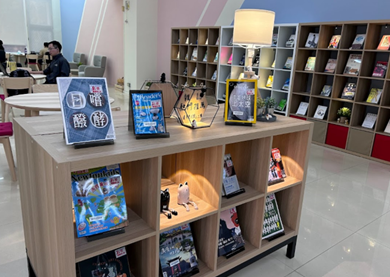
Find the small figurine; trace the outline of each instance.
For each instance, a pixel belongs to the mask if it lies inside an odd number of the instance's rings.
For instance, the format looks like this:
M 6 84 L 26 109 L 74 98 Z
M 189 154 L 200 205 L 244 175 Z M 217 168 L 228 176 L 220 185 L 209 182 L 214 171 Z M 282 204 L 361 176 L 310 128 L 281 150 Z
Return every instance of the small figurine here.
M 191 123 L 192 128 L 197 128 L 197 125 L 196 120 L 193 120 Z
M 161 191 L 161 195 L 160 212 L 161 212 L 166 215 L 168 219 L 171 219 L 172 215 L 172 214 L 176 216 L 178 215 L 178 212 L 173 209 L 169 208 L 170 196 L 169 190 L 168 188 L 163 191 L 162 189 Z
M 181 182 L 178 189 L 178 199 L 177 201 L 179 205 L 184 205 L 188 213 L 189 209 L 189 208 L 187 204 L 192 204 L 197 211 L 198 208 L 194 201 L 190 201 L 190 191 L 188 186 L 188 182 L 186 182 L 185 181 L 184 186 Z
M 349 123 L 348 119 L 345 119 L 345 124 L 348 125 Z
M 337 123 L 340 123 L 340 118 L 337 118 Z

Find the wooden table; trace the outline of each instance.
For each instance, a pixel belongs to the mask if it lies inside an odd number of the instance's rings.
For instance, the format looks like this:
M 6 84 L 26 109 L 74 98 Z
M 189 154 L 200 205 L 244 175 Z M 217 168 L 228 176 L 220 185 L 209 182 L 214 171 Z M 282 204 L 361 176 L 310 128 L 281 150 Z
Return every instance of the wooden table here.
M 5 100 L 6 108 L 7 112 L 7 106 L 23 109 L 25 110 L 25 117 L 38 116 L 40 111 L 61 111 L 58 92 L 48 92 L 46 93 L 35 93 L 19 95 L 14 96 L 6 98 Z M 110 97 L 110 103 L 114 103 L 114 99 Z

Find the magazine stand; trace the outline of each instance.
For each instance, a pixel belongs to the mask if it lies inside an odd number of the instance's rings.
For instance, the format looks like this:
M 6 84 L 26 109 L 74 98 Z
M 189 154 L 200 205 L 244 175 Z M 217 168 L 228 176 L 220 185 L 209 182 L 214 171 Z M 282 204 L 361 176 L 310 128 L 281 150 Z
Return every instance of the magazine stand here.
M 211 127 L 196 132 L 178 125 L 174 119 L 168 119 L 167 123 L 172 139 L 163 139 L 156 143 L 152 140 L 137 140 L 128 130 L 128 111 L 114 113 L 116 136 L 115 144 L 95 148 L 93 152 L 89 149 L 75 149 L 62 143 L 62 123 L 58 115 L 42 117 L 16 118 L 14 125 L 21 201 L 25 241 L 31 276 L 47 277 L 58 276 L 76 277 L 76 263 L 121 247 L 126 247 L 132 273 L 138 277 L 159 277 L 159 238 L 161 232 L 189 223 L 193 234 L 199 267 L 198 277 L 226 276 L 233 271 L 282 247 L 287 245 L 287 256 L 293 258 L 295 249 L 299 226 L 313 124 L 308 122 L 281 116 L 274 124 L 258 123 L 244 132 L 241 126 L 224 126 L 222 108 Z M 71 172 L 107 165 L 120 163 L 127 207 L 129 224 L 125 229 L 125 233 L 89 242 L 76 236 L 72 213 Z M 218 243 L 220 212 L 236 206 L 240 226 L 245 243 L 245 250 L 228 259 L 218 256 Z M 262 239 L 263 219 L 266 195 L 275 193 L 285 231 L 284 235 L 271 241 Z M 228 199 L 221 196 L 223 158 L 226 153 L 231 154 L 240 186 L 246 192 Z M 287 177 L 284 182 L 268 186 L 269 160 L 271 148 L 280 148 Z M 182 206 L 176 204 L 178 184 L 188 180 L 192 200 L 198 205 L 198 211 L 191 207 L 189 212 Z M 171 194 L 170 207 L 178 211 L 178 215 L 169 219 L 160 212 L 160 190 L 168 187 Z

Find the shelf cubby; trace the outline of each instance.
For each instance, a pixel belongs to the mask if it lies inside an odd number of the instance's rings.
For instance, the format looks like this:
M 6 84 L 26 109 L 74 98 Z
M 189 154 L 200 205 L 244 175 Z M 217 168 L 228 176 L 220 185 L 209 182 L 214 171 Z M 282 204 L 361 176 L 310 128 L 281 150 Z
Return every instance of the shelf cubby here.
M 334 76 L 332 75 L 314 74 L 313 86 L 311 91 L 311 95 L 314 96 L 320 96 L 324 86 L 327 85 L 332 86 L 332 90 L 333 92 L 333 88 Z M 326 98 L 328 98 L 332 97 L 332 92 L 329 97 Z
M 180 29 L 180 44 L 186 44 L 186 41 L 189 35 L 189 30 L 187 29 Z
M 336 51 L 318 50 L 316 60 L 315 68 L 315 72 L 320 72 L 325 73 L 325 68 L 327 64 L 329 59 L 336 59 L 337 61 L 338 56 L 338 52 Z M 335 74 L 333 73 L 326 73 L 329 74 Z M 336 71 L 338 69 L 335 69 L 335 73 Z M 336 66 L 337 68 L 337 63 Z
M 347 23 L 343 25 L 342 36 L 340 42 L 340 49 L 348 49 L 351 47 L 354 40 L 357 34 L 366 34 L 367 32 L 367 24 L 363 23 L 359 24 L 349 23 Z
M 360 72 L 360 76 L 371 77 L 372 77 L 373 72 L 377 62 L 382 61 L 387 63 L 389 60 L 389 52 L 365 52 L 363 58 Z M 377 78 L 382 78 L 380 77 L 374 77 Z
M 384 133 L 384 131 L 390 119 L 390 109 L 382 108 L 381 107 L 378 115 L 377 122 L 375 129 L 377 133 Z M 388 135 L 390 135 L 389 133 Z
M 242 66 L 232 66 L 231 69 L 231 79 L 238 79 L 240 75 L 240 74 L 244 72 L 244 67 Z
M 184 61 L 188 51 L 188 46 L 184 45 L 181 45 L 180 48 L 180 60 L 183 60 Z
M 373 129 L 369 129 L 365 128 L 362 127 L 363 122 L 368 112 L 369 113 L 378 114 L 379 109 L 377 108 L 379 107 L 369 106 L 365 105 L 356 103 L 355 105 L 354 103 L 354 109 L 351 116 L 351 126 L 354 127 L 358 127 L 368 131 L 373 131 Z M 374 128 L 375 130 L 375 125 Z
M 290 108 L 290 113 L 297 116 L 301 117 L 305 117 L 307 116 L 307 112 L 306 115 L 296 115 L 296 113 L 301 102 L 305 102 L 309 103 L 310 99 L 310 96 L 308 95 L 293 94 L 291 99 Z
M 283 69 L 284 66 L 286 62 L 289 57 L 293 58 L 294 50 L 292 49 L 279 49 L 277 53 L 277 56 L 275 64 L 275 68 L 278 69 Z
M 214 45 L 216 44 L 218 37 L 219 39 L 220 28 L 218 27 L 214 27 L 216 28 L 209 28 L 208 31 L 209 36 L 208 37 L 209 40 L 208 43 L 209 46 Z
M 330 99 L 312 97 L 310 100 L 310 104 L 308 110 L 308 117 L 317 120 L 322 120 L 320 119 L 314 118 L 315 113 L 318 106 L 319 105 L 328 107 L 327 108 L 327 109 L 323 120 L 326 121 L 328 117 L 329 113 L 330 103 Z
M 368 29 L 367 35 L 366 38 L 365 49 L 370 50 L 376 50 L 384 34 L 385 35 L 390 35 L 390 28 L 388 28 L 388 24 L 386 23 L 370 23 Z M 384 51 L 382 50 L 377 50 L 380 51 Z
M 313 75 L 312 73 L 302 72 L 297 72 L 294 74 L 296 74 L 295 78 L 297 78 L 301 81 L 299 82 L 294 82 L 293 85 L 293 92 L 304 93 L 308 93 L 309 95 L 312 87 Z
M 171 74 L 179 75 L 179 61 L 171 61 Z
M 180 44 L 180 29 L 172 29 L 171 44 Z
M 259 67 L 262 68 L 271 68 L 272 63 L 275 61 L 275 49 L 267 48 L 265 48 L 260 50 L 260 54 Z
M 337 121 L 338 115 L 337 117 L 337 112 L 340 108 L 347 107 L 353 112 L 353 103 L 349 102 L 340 101 L 333 99 L 332 98 L 331 105 L 329 111 L 328 118 L 329 122 L 336 123 Z
M 195 77 L 193 76 L 192 75 L 192 74 L 194 71 L 197 65 L 197 63 L 192 61 L 191 61 L 187 63 L 187 77 L 192 78 L 196 78 L 196 75 Z
M 354 77 L 346 76 L 336 76 L 334 82 L 332 94 L 332 98 L 334 99 L 336 98 L 342 100 L 340 101 L 344 101 L 347 99 L 342 99 L 341 96 L 346 84 L 349 83 L 358 83 L 358 78 Z M 346 101 L 350 101 L 352 100 L 348 100 Z
M 322 25 L 321 27 L 319 39 L 318 44 L 318 48 L 328 48 L 330 42 L 333 35 L 341 35 L 342 31 L 342 25 L 333 24 L 331 25 Z
M 298 71 L 304 71 L 309 57 L 316 57 L 316 49 L 309 48 L 304 50 L 300 49 L 298 50 L 297 55 L 297 60 L 295 64 L 295 69 Z M 308 72 L 310 72 L 309 70 Z
M 267 69 L 260 69 L 259 73 L 259 77 L 258 84 L 259 88 L 266 89 L 270 89 L 272 88 L 267 88 L 266 86 L 268 79 L 269 76 L 271 75 L 275 78 L 275 73 L 273 70 Z M 273 86 L 271 87 L 274 87 L 274 83 L 273 81 Z M 274 80 L 273 78 L 274 82 L 275 80 L 275 79 Z
M 148 276 L 157 276 L 159 271 L 156 265 L 156 261 L 158 258 L 158 253 L 156 250 L 159 244 L 155 236 L 131 244 L 125 247 L 128 254 L 128 259 L 131 271 L 131 273 L 135 276 L 147 277 Z M 137 255 L 132 255 L 132 253 L 137 253 Z
M 220 52 L 220 60 L 219 58 L 220 65 L 228 65 L 228 63 L 229 59 L 232 54 L 233 48 L 231 47 L 222 47 L 221 45 Z
M 198 31 L 198 45 L 205 45 L 206 41 L 208 38 L 208 29 L 206 28 L 200 28 Z
M 354 51 L 340 51 L 338 55 L 337 63 L 335 73 L 338 74 L 343 74 L 349 58 L 351 54 L 362 54 L 361 52 L 353 50 Z M 359 74 L 360 75 L 363 68 L 361 65 Z M 348 76 L 350 75 L 345 75 Z
M 206 78 L 206 64 L 204 63 L 197 63 L 197 78 L 204 79 Z
M 282 47 L 282 48 L 286 47 L 286 43 L 293 34 L 295 34 L 296 36 L 297 28 L 294 26 L 281 26 L 279 27 L 278 36 L 277 47 Z M 292 48 L 291 48 L 292 50 L 294 49 Z
M 355 97 L 355 102 L 364 103 L 371 105 L 379 105 L 380 101 L 376 104 L 372 103 L 367 103 L 366 101 L 369 95 L 372 88 L 383 89 L 384 87 L 384 81 L 378 80 L 366 79 L 360 78 L 359 80 L 359 84 Z M 383 92 L 381 98 L 380 100 L 381 100 L 383 96 Z
M 180 45 L 172 45 L 171 52 L 171 58 L 172 60 L 176 60 L 180 59 L 179 46 Z M 179 54 L 179 59 L 178 56 L 178 52 Z
M 189 44 L 192 45 L 197 45 L 198 35 L 198 29 L 189 29 Z
M 204 62 L 205 64 L 207 60 L 205 61 L 203 61 L 204 58 L 207 51 L 207 46 L 198 46 L 197 51 L 198 49 L 197 57 L 197 61 L 202 63 Z
M 180 85 L 179 82 L 179 77 L 175 75 L 172 75 L 171 73 L 171 82 L 175 85 Z
M 273 89 L 275 89 L 279 91 L 283 91 L 282 88 L 288 78 L 290 78 L 290 72 L 282 71 L 274 71 Z M 291 84 L 291 79 L 290 81 L 290 86 Z
M 240 62 L 245 54 L 246 49 L 239 47 L 234 47 L 233 50 L 233 54 L 232 65 L 236 65 L 236 66 L 240 65 Z M 244 66 L 244 64 L 243 64 L 240 66 Z
M 207 80 L 211 80 L 212 77 L 215 71 L 216 69 L 217 71 L 217 65 L 209 64 L 207 64 L 206 69 L 206 78 Z
M 233 28 L 223 28 L 221 32 L 222 32 L 221 45 L 222 46 L 231 46 L 229 43 L 233 37 Z
M 210 47 L 209 45 L 207 52 L 208 50 L 207 55 L 207 62 L 210 63 L 215 63 L 214 60 L 217 53 L 218 52 L 218 48 L 216 47 Z
M 272 90 L 267 88 L 260 88 L 258 94 L 259 92 L 259 94 L 262 99 L 267 99 L 265 98 L 271 97 Z
M 299 36 L 298 45 L 299 48 L 304 48 L 308 37 L 309 33 L 320 33 L 320 25 L 312 25 L 308 26 L 300 26 Z

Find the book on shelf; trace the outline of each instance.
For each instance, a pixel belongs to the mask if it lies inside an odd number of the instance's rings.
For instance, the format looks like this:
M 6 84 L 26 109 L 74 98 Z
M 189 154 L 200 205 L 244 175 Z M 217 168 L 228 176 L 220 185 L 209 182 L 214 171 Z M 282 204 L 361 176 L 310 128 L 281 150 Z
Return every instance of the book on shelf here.
M 88 277 L 111 276 L 118 277 L 116 276 L 128 277 L 132 276 L 130 269 L 126 247 L 121 248 L 104 253 L 77 263 L 77 268 L 78 272 L 77 277 Z
M 292 57 L 288 57 L 283 67 L 283 69 L 287 69 L 291 70 L 292 68 L 293 63 L 293 59 Z
M 387 125 L 384 131 L 386 133 L 390 133 L 390 120 L 389 120 Z
M 273 34 L 272 39 L 271 47 L 276 47 L 277 46 L 278 34 Z
M 385 75 L 387 70 L 388 64 L 388 62 L 382 61 L 377 61 L 376 65 L 373 72 L 372 77 L 379 77 L 383 78 Z
M 245 52 L 242 56 L 241 61 L 240 59 L 239 65 L 241 65 L 241 66 L 245 65 L 245 56 L 246 58 L 245 54 Z
M 220 42 L 219 36 L 216 41 L 215 45 L 219 45 L 219 40 Z
M 373 129 L 374 126 L 377 118 L 377 114 L 369 113 L 368 112 L 363 122 L 362 127 L 370 129 Z
M 325 116 L 327 110 L 327 106 L 318 105 L 314 115 L 314 118 L 320 119 L 324 119 L 324 115 Z
M 342 93 L 341 98 L 344 99 L 353 100 L 356 93 L 356 87 L 357 87 L 356 83 L 347 83 L 344 88 Z
M 284 84 L 281 89 L 282 90 L 288 91 L 290 86 L 290 78 L 287 78 Z
M 258 54 L 256 54 L 254 60 L 253 58 L 253 62 L 252 66 L 255 67 L 259 67 L 259 61 L 260 55 Z
M 337 63 L 337 59 L 335 59 L 329 58 L 325 68 L 324 72 L 330 73 L 334 73 L 335 71 L 335 70 Z
M 219 240 L 218 241 L 218 257 L 222 256 L 226 256 L 228 258 L 244 250 L 245 250 L 245 242 L 242 235 L 239 223 L 238 218 L 236 207 L 220 212 Z
M 262 239 L 268 239 L 270 240 L 275 238 L 284 234 L 284 229 L 277 202 L 276 198 L 274 193 L 267 195 L 266 199 L 264 219 L 263 226 L 262 235 Z
M 292 34 L 288 40 L 286 42 L 285 46 L 288 48 L 294 48 L 295 42 L 295 34 Z
M 330 85 L 324 85 L 324 86 L 320 94 L 322 96 L 324 96 L 329 97 L 331 93 L 332 89 L 332 86 Z
M 383 35 L 383 36 L 377 48 L 379 50 L 389 50 L 390 44 L 390 35 Z
M 224 195 L 228 195 L 237 191 L 240 190 L 240 186 L 236 175 L 232 159 L 230 154 L 225 154 L 224 157 L 223 178 L 223 193 Z
M 319 34 L 317 33 L 309 33 L 305 46 L 305 47 L 310 48 L 317 48 L 319 38 Z
M 349 58 L 346 65 L 344 72 L 344 74 L 349 75 L 359 75 L 361 64 L 362 59 L 362 55 L 360 54 L 350 54 Z
M 300 102 L 300 104 L 296 113 L 296 114 L 301 115 L 306 115 L 306 114 L 308 107 L 309 103 L 305 102 Z
M 273 82 L 273 75 L 270 75 L 269 74 L 268 79 L 266 83 L 266 87 L 268 88 L 272 88 Z
M 187 37 L 185 43 L 186 44 L 188 45 L 189 43 L 189 37 Z
M 364 34 L 357 34 L 353 42 L 351 47 L 349 48 L 352 49 L 362 49 L 365 41 L 366 35 Z
M 218 62 L 219 55 L 217 51 L 214 59 L 213 62 L 216 63 Z
M 280 175 L 284 178 L 288 177 L 287 176 L 285 172 L 285 170 L 283 164 L 282 157 L 279 148 L 273 148 L 271 151 L 271 158 L 272 158 L 278 172 L 279 172 L 278 175 Z
M 233 37 L 231 37 L 229 41 L 228 46 L 232 46 L 233 44 Z
M 372 88 L 370 91 L 369 95 L 366 101 L 366 102 L 371 103 L 378 104 L 382 93 L 384 89 Z
M 276 60 L 275 59 L 271 65 L 271 68 L 275 68 L 275 64 Z
M 233 54 L 231 54 L 228 60 L 227 64 L 230 64 L 231 66 L 232 62 Z
M 279 106 L 276 106 L 275 110 L 280 111 L 284 111 L 285 108 L 287 103 L 287 99 L 281 99 L 278 105 Z
M 341 38 L 341 35 L 333 35 L 329 43 L 329 44 L 328 48 L 331 49 L 337 49 Z
M 191 58 L 194 62 L 195 61 L 198 59 L 198 52 L 197 48 L 194 48 L 192 54 Z
M 270 159 L 270 165 L 268 181 L 268 185 L 272 185 L 281 182 L 285 181 L 284 180 L 283 176 L 282 176 L 280 171 L 278 171 L 273 159 L 272 160 L 272 156 Z
M 192 77 L 196 77 L 197 75 L 197 68 L 196 66 L 192 74 L 191 75 Z
M 206 50 L 203 60 L 203 62 L 207 62 L 207 52 L 208 54 L 207 50 Z
M 185 56 L 185 60 L 188 60 L 188 50 Z
M 211 80 L 215 81 L 217 78 L 217 70 L 215 70 L 211 78 Z
M 186 76 L 187 76 L 187 68 L 186 66 L 183 72 L 183 75 Z
M 120 168 L 119 164 L 112 165 L 73 172 L 71 173 L 72 185 L 71 183 L 76 226 L 77 236 L 82 237 L 94 235 L 127 226 L 127 214 L 126 203 Z
M 180 51 L 178 51 L 176 58 L 179 59 L 180 59 Z
M 159 257 L 162 276 L 166 277 L 187 276 L 191 276 L 199 272 L 198 260 L 195 248 L 194 241 L 190 226 L 188 223 L 183 225 L 161 233 L 160 235 L 159 250 Z
M 317 57 L 308 57 L 306 65 L 304 70 L 307 71 L 314 71 L 315 64 L 316 58 Z
M 208 45 L 208 38 L 206 38 L 205 45 Z

